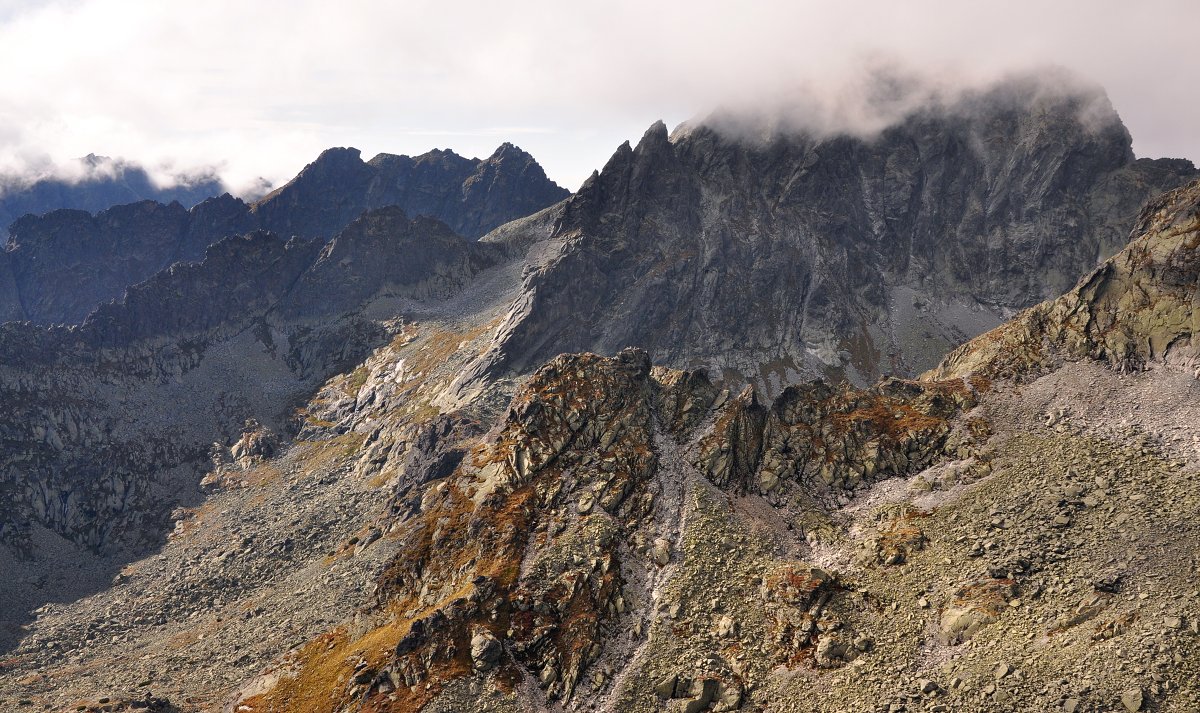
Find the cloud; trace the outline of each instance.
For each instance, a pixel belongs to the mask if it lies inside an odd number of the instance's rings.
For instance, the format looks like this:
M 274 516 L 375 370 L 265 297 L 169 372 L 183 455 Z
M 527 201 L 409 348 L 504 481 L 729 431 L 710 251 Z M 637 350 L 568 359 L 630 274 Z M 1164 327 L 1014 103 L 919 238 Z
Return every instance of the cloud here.
M 979 117 L 1006 110 L 1070 112 L 1086 131 L 1098 132 L 1112 128 L 1121 121 L 1102 87 L 1062 68 L 1046 66 L 1034 72 L 1016 71 L 993 77 L 976 77 L 973 81 L 936 74 L 916 72 L 896 60 L 885 62 L 876 59 L 863 62 L 839 81 L 816 87 L 804 81 L 762 97 L 742 96 L 682 124 L 672 135 L 686 134 L 700 123 L 744 140 L 769 141 L 781 133 L 803 133 L 822 139 L 835 135 L 849 135 L 869 139 L 888 128 L 920 115 Z
M 625 138 L 635 138 L 657 117 L 673 124 L 717 106 L 764 106 L 786 95 L 830 128 L 860 117 L 865 66 L 898 66 L 934 87 L 977 86 L 1009 73 L 1053 63 L 1103 85 L 1132 132 L 1138 154 L 1200 157 L 1200 104 L 1186 51 L 1200 16 L 1200 5 L 1183 0 L 972 3 L 913 0 L 901 3 L 808 1 L 562 3 L 529 0 L 389 3 L 364 0 L 335 6 L 313 0 L 210 1 L 185 5 L 144 0 L 80 0 L 53 2 L 0 1 L 0 63 L 12 69 L 0 78 L 0 166 L 19 171 L 44 158 L 59 164 L 90 153 L 120 156 L 176 174 L 197 166 L 214 166 L 234 187 L 285 180 L 329 145 L 356 145 L 368 156 L 380 151 L 419 153 L 439 145 L 470 155 L 488 155 L 501 140 L 514 139 L 543 162 L 551 176 L 572 189 Z
M 29 152 L 22 155 L 19 162 L 0 168 L 0 198 L 13 192 L 27 189 L 42 181 L 72 185 L 87 182 L 124 181 L 159 189 L 203 187 L 206 191 L 223 183 L 220 174 L 214 167 L 193 165 L 179 168 L 170 163 L 146 166 L 121 158 L 91 155 L 60 162 L 48 155 Z M 248 183 L 239 187 L 239 191 L 249 198 L 261 197 L 269 190 L 269 186 Z

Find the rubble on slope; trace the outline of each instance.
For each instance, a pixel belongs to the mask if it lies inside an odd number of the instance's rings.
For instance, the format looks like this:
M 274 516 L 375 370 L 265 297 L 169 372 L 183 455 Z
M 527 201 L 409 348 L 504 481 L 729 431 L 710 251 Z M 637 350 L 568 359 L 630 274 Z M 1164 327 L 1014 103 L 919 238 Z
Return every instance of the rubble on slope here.
M 767 414 L 748 393 L 733 399 L 721 395 L 701 374 L 652 369 L 646 353 L 628 350 L 611 359 L 589 355 L 560 356 L 538 371 L 515 397 L 500 428 L 469 452 L 451 475 L 416 485 L 420 506 L 411 518 L 392 527 L 401 552 L 381 579 L 375 607 L 365 616 L 373 623 L 355 635 L 333 634 L 337 662 L 324 655 L 318 639 L 283 667 L 272 689 L 241 701 L 246 710 L 333 710 L 352 704 L 390 710 L 417 710 L 458 677 L 483 677 L 502 690 L 522 689 L 546 706 L 557 700 L 576 705 L 605 696 L 625 696 L 634 682 L 623 680 L 628 661 L 614 651 L 637 652 L 661 635 L 652 603 L 677 569 L 693 559 L 691 537 L 677 510 L 687 498 L 716 504 L 696 488 L 736 494 L 755 481 L 764 452 L 774 456 L 775 480 L 801 490 L 821 471 L 839 475 L 824 485 L 843 487 L 908 473 L 941 456 L 950 440 L 952 418 L 974 403 L 971 388 L 963 382 L 927 385 L 892 380 L 867 393 L 816 386 L 782 394 Z M 766 550 L 756 565 L 763 588 L 759 627 L 773 629 L 773 659 L 792 665 L 842 666 L 868 645 L 825 607 L 841 588 L 832 576 L 810 568 L 813 587 L 799 585 L 801 562 L 773 560 Z M 662 697 L 686 708 L 716 701 L 734 710 L 752 676 L 736 668 L 707 678 L 678 673 Z M 713 612 L 710 629 L 696 630 L 696 619 L 685 629 L 700 637 L 745 642 L 753 636 L 750 623 Z M 788 434 L 798 428 L 825 434 L 821 449 L 788 447 Z M 700 469 L 681 461 L 694 445 Z M 350 669 L 355 658 L 367 661 L 363 676 Z M 776 486 L 770 496 L 780 502 L 787 488 Z M 686 616 L 668 606 L 670 619 Z

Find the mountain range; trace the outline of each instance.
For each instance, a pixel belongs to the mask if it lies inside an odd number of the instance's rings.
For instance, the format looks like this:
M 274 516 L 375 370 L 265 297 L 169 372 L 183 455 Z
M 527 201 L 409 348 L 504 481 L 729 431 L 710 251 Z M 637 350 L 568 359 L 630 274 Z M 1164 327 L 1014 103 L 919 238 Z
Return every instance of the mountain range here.
M 174 263 L 200 261 L 207 247 L 225 237 L 261 230 L 318 241 L 328 240 L 367 209 L 397 206 L 413 214 L 440 218 L 461 235 L 475 238 L 507 221 L 533 212 L 564 198 L 568 193 L 549 180 L 533 158 L 508 142 L 487 159 L 468 159 L 440 149 L 415 157 L 382 154 L 365 163 L 356 149 L 328 149 L 283 187 L 250 204 L 226 193 L 200 201 L 189 209 L 176 200 L 166 204 L 152 200 L 110 207 L 94 214 L 66 208 L 20 218 L 11 225 L 6 250 L 0 254 L 0 321 L 26 320 L 43 324 L 78 323 L 101 304 L 121 298 L 126 287 L 142 282 Z
M 11 299 L 0 339 L 0 591 L 0 705 L 83 711 L 896 711 L 1191 711 L 1200 706 L 1195 407 L 1200 173 L 1185 159 L 1135 159 L 1129 133 L 1092 91 L 1061 92 L 1024 78 L 912 113 L 876 135 L 815 135 L 722 111 L 625 145 L 572 196 L 552 184 L 530 156 L 506 143 L 484 162 L 436 151 L 414 159 L 331 148 L 284 187 L 251 205 L 225 195 L 190 208 L 145 202 L 91 214 L 66 210 L 17 220 L 6 255 Z

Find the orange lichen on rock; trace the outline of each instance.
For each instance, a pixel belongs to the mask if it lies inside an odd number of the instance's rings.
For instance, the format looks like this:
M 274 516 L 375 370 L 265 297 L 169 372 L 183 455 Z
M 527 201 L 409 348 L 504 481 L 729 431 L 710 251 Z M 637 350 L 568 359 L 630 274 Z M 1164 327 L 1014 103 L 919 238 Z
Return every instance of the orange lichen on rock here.
M 950 643 L 957 643 L 970 638 L 985 626 L 995 622 L 1008 607 L 1009 602 L 1017 596 L 1016 582 L 1012 579 L 1004 578 L 984 578 L 967 583 L 958 589 L 943 612 L 941 622 L 942 635 Z
M 823 570 L 800 563 L 784 563 L 768 572 L 762 579 L 761 593 L 767 615 L 771 644 L 778 662 L 789 667 L 811 664 L 826 668 L 838 667 L 855 658 L 858 652 L 851 642 L 851 635 L 840 620 L 829 612 L 828 608 L 833 598 L 843 590 L 834 576 Z
M 758 484 L 760 491 L 769 492 L 785 479 L 796 478 L 818 490 L 853 489 L 874 479 L 904 475 L 924 467 L 939 457 L 952 429 L 952 418 L 975 405 L 975 394 L 971 386 L 962 380 L 928 383 L 888 379 L 867 390 L 834 388 L 820 381 L 785 390 L 772 406 L 766 422 Z
M 896 565 L 905 563 L 912 553 L 924 548 L 926 540 L 924 532 L 916 522 L 917 518 L 928 517 L 927 512 L 911 509 L 892 519 L 880 528 L 877 536 L 868 541 L 873 550 L 874 559 L 877 563 L 885 565 Z

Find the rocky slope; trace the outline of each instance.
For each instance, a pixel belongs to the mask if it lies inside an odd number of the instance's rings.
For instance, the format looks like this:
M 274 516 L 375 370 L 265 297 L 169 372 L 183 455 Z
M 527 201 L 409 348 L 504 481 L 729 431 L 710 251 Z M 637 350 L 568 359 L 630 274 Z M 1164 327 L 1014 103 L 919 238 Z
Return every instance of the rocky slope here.
M 92 214 L 82 210 L 57 210 L 40 216 L 28 215 L 13 223 L 6 249 L 0 253 L 0 321 L 27 320 L 44 324 L 78 323 L 101 303 L 120 298 L 126 288 L 147 279 L 175 262 L 200 260 L 208 246 L 223 238 L 258 230 L 322 241 L 332 238 L 364 212 L 396 205 L 412 216 L 422 215 L 440 219 L 461 235 L 476 237 L 504 222 L 533 213 L 564 198 L 568 193 L 549 180 L 533 157 L 507 142 L 486 160 L 462 158 L 448 151 L 435 151 L 415 158 L 383 154 L 364 164 L 356 149 L 329 149 L 284 187 L 250 205 L 227 194 L 205 200 L 189 210 L 177 202 L 166 205 L 152 201 L 117 206 Z
M 948 107 L 919 111 L 873 138 L 838 136 L 822 139 L 796 132 L 748 128 L 736 117 L 717 115 L 670 135 L 660 122 L 633 148 L 625 144 L 569 201 L 554 234 L 563 243 L 559 257 L 525 278 L 525 298 L 505 325 L 486 374 L 521 373 L 564 351 L 612 353 L 629 344 L 649 348 L 656 361 L 682 368 L 705 366 L 716 376 L 754 381 L 772 394 L 806 374 L 824 374 L 864 384 L 885 373 L 914 374 L 935 364 L 947 350 L 1021 309 L 1067 290 L 1079 276 L 1123 245 L 1143 201 L 1196 175 L 1190 162 L 1133 160 L 1129 136 L 1111 109 L 1098 120 L 1094 108 L 1107 100 L 1089 93 L 1048 94 L 1035 82 L 1018 81 Z
M 176 531 L 160 554 L 123 567 L 115 585 L 66 605 L 45 607 L 0 672 L 9 701 L 66 710 L 389 711 L 527 710 L 716 711 L 1192 711 L 1200 704 L 1200 605 L 1196 481 L 1200 474 L 1196 378 L 1162 344 L 1181 345 L 1191 328 L 1172 316 L 1197 296 L 1199 182 L 1153 202 L 1138 222 L 1145 232 L 1070 293 L 975 341 L 921 381 L 885 380 L 867 390 L 816 383 L 789 387 L 768 403 L 720 389 L 701 372 L 653 367 L 644 351 L 558 356 L 519 384 L 503 382 L 457 411 L 438 406 L 462 368 L 487 350 L 512 295 L 491 292 L 484 322 L 461 321 L 462 305 L 479 301 L 471 290 L 434 302 L 356 368 L 327 380 L 299 414 L 304 425 L 290 446 L 253 424 L 217 448 L 209 503 L 177 514 Z M 1140 358 L 1113 360 L 1104 344 L 1132 344 Z M 518 262 L 479 273 L 503 285 Z
M 431 218 L 410 220 L 397 207 L 365 214 L 327 245 L 260 232 L 216 242 L 199 263 L 180 263 L 127 293 L 124 303 L 105 305 L 80 326 L 45 329 L 23 322 L 0 326 L 0 397 L 7 406 L 0 422 L 0 490 L 0 534 L 7 552 L 41 562 L 44 573 L 68 572 L 73 560 L 61 562 L 47 553 L 66 547 L 119 556 L 157 544 L 169 529 L 170 510 L 201 498 L 196 484 L 209 465 L 212 443 L 236 441 L 244 433 L 293 433 L 294 412 L 330 374 L 355 366 L 373 348 L 393 338 L 404 322 L 360 313 L 375 303 L 392 315 L 398 304 L 445 300 L 479 272 L 502 261 L 502 250 L 461 238 Z M 54 595 L 13 581 L 0 586 L 0 595 L 18 612 L 15 601 Z M 378 258 L 383 244 L 393 256 L 389 262 Z
M 1200 596 L 1197 580 L 1199 444 L 1192 434 L 1197 384 L 1166 345 L 1182 345 L 1192 332 L 1177 306 L 1197 300 L 1200 182 L 1152 203 L 1139 222 L 1143 234 L 1072 292 L 967 345 L 922 382 L 887 380 L 868 390 L 790 386 L 767 408 L 748 390 L 736 397 L 718 390 L 701 373 L 652 368 L 644 351 L 558 357 L 534 373 L 490 433 L 473 426 L 433 450 L 458 453 L 449 467 L 398 476 L 395 500 L 377 528 L 397 548 L 352 623 L 333 628 L 295 650 L 232 695 L 230 706 L 242 711 L 455 710 L 1188 711 L 1200 704 Z
M 23 322 L 0 326 L 4 376 L 0 384 L 10 408 L 6 416 L 5 482 L 39 488 L 3 505 L 9 509 L 32 497 L 41 523 L 72 539 L 99 548 L 112 521 L 72 501 L 89 499 L 68 488 L 60 495 L 49 483 L 56 479 L 101 485 L 106 471 L 124 466 L 99 448 L 132 457 L 141 454 L 165 467 L 188 459 L 176 449 L 205 450 L 217 433 L 185 436 L 179 431 L 189 419 L 160 410 L 173 398 L 186 396 L 191 417 L 204 410 L 200 403 L 247 412 L 199 419 L 190 425 L 205 429 L 239 424 L 249 417 L 278 428 L 287 417 L 285 407 L 314 388 L 334 366 L 357 363 L 364 347 L 381 337 L 384 324 L 359 318 L 355 313 L 372 301 L 440 299 L 454 293 L 475 274 L 505 257 L 497 247 L 468 242 L 431 218 L 408 219 L 397 207 L 366 213 L 326 245 L 295 239 L 286 242 L 264 230 L 220 241 L 209 248 L 201 262 L 177 264 L 128 292 L 123 302 L 104 305 L 79 326 L 44 329 Z M 145 430 L 159 431 L 167 420 L 172 430 L 151 440 Z M 268 396 L 272 379 L 281 392 Z M 379 259 L 384 246 L 391 260 Z M 126 474 L 148 474 L 146 467 Z M 259 366 L 272 373 L 255 375 Z

